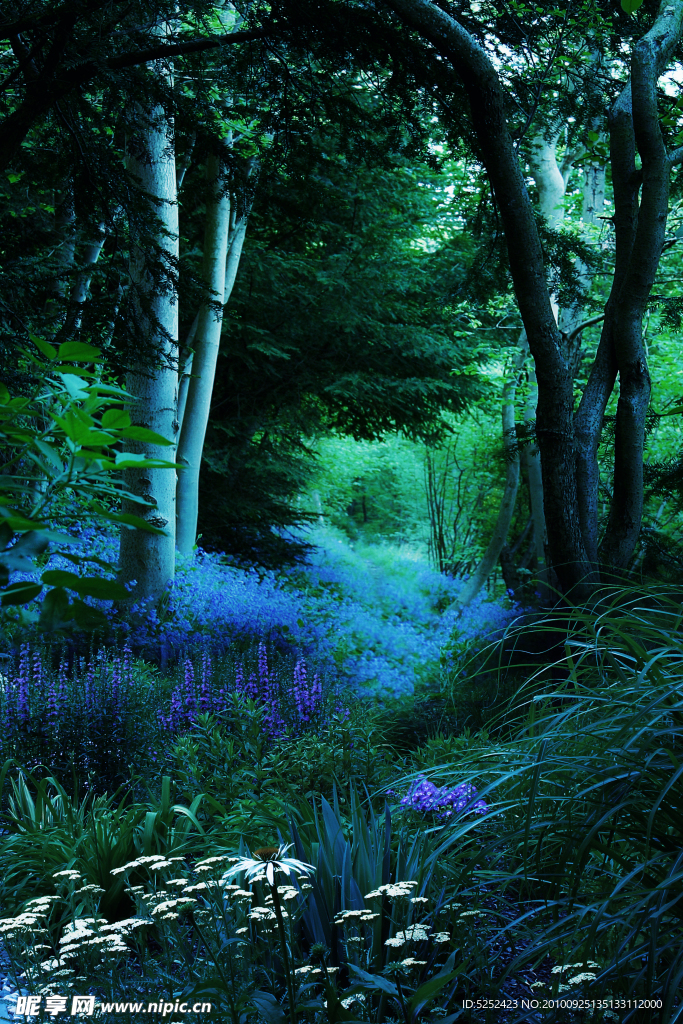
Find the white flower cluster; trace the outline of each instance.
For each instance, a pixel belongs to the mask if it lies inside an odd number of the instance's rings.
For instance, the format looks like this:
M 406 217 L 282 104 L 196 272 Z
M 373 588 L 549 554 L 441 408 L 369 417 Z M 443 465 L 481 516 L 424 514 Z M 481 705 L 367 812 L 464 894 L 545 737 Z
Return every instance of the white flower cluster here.
M 382 885 L 365 896 L 366 899 L 374 898 L 378 898 L 384 895 L 390 898 L 410 897 L 411 891 L 419 884 L 415 881 L 401 881 L 399 882 Z
M 59 941 L 60 951 L 58 960 L 50 960 L 43 963 L 43 969 L 50 970 L 58 966 L 65 966 L 64 961 L 74 959 L 80 963 L 85 952 L 96 952 L 101 956 L 118 958 L 119 954 L 129 954 L 129 948 L 124 939 L 131 936 L 136 929 L 148 923 L 140 918 L 131 918 L 113 923 L 106 923 L 104 918 L 90 918 L 79 918 L 65 926 L 64 934 Z
M 339 913 L 334 920 L 334 924 L 338 925 L 346 922 L 355 923 L 356 919 L 359 922 L 369 922 L 379 917 L 379 914 L 366 910 L 347 910 Z
M 393 947 L 399 947 L 405 944 L 409 941 L 424 941 L 428 939 L 429 935 L 425 925 L 419 924 L 415 924 L 405 929 L 405 931 L 398 931 L 394 937 L 386 940 L 385 945 Z

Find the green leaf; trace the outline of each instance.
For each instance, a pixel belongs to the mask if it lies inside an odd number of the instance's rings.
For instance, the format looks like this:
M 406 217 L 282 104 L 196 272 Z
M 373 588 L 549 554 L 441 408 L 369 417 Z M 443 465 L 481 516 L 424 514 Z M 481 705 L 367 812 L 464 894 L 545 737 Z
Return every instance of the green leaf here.
M 100 518 L 119 523 L 132 528 L 140 529 L 163 536 L 167 535 L 165 531 L 157 527 L 152 526 L 140 517 L 127 513 L 100 513 Z
M 65 590 L 61 588 L 55 588 L 47 593 L 43 602 L 39 622 L 39 627 L 46 630 L 54 630 L 60 628 L 70 621 L 69 612 L 69 601 Z
M 363 987 L 376 989 L 393 996 L 398 996 L 398 990 L 395 984 L 380 976 L 370 974 L 357 967 L 356 965 L 349 963 L 348 967 L 363 980 Z
M 0 404 L 6 404 L 10 399 L 10 394 L 8 390 L 4 384 L 0 383 Z
M 101 424 L 104 429 L 115 429 L 119 430 L 130 426 L 131 422 L 130 415 L 124 410 L 115 408 L 111 408 L 104 412 L 101 419 Z
M 280 1024 L 285 1018 L 285 1013 L 273 995 L 267 992 L 258 990 L 252 993 L 252 1001 L 259 1015 L 269 1024 Z
M 44 583 L 68 588 L 83 596 L 88 596 L 105 600 L 121 600 L 127 597 L 128 593 L 124 587 L 116 582 L 98 577 L 83 577 L 65 570 L 47 570 L 41 577 Z
M 121 436 L 128 439 L 131 439 L 163 446 L 169 446 L 174 443 L 168 440 L 161 435 L 147 428 L 136 426 L 131 426 L 121 431 Z
M 58 450 L 55 446 L 36 438 L 33 443 L 38 450 L 45 457 L 56 472 L 61 473 L 64 469 L 62 461 L 58 454 Z
M 445 974 L 439 974 L 434 977 L 418 988 L 411 998 L 408 1004 L 416 1017 L 427 1003 L 431 1001 L 447 984 L 462 972 L 462 968 L 459 970 L 451 971 Z
M 29 581 L 15 582 L 3 589 L 0 603 L 4 606 L 24 604 L 34 599 L 42 590 L 42 585 Z
M 57 351 L 51 344 L 31 334 L 29 336 L 34 345 L 41 351 L 41 353 L 51 360 L 55 359 L 57 355 Z
M 643 2 L 643 0 L 621 0 L 621 7 L 627 14 L 632 15 L 639 9 Z
M 56 375 L 61 378 L 65 388 L 73 399 L 82 400 L 86 398 L 88 394 L 82 385 L 80 377 L 70 373 L 66 374 L 60 373 Z
M 175 463 L 157 459 L 149 459 L 143 454 L 124 452 L 115 452 L 115 463 L 117 469 L 134 468 L 178 468 Z
M 59 360 L 95 362 L 101 355 L 101 350 L 95 347 L 82 342 L 75 341 L 71 341 L 60 345 L 57 353 Z
M 41 578 L 45 584 L 56 586 L 63 586 L 72 587 L 72 583 L 81 579 L 77 574 L 64 570 L 54 570 L 47 570 L 43 573 Z
M 91 629 L 100 628 L 107 625 L 107 616 L 99 609 L 93 608 L 80 601 L 76 600 L 70 606 L 73 618 L 77 626 L 83 629 Z

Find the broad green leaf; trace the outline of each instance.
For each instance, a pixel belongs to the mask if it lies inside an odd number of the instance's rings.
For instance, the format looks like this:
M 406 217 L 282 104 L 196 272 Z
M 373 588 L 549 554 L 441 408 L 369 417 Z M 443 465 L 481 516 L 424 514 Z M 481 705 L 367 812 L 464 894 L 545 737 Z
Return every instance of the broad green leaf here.
M 65 590 L 61 588 L 55 588 L 47 593 L 43 601 L 39 622 L 40 628 L 47 630 L 57 630 L 70 621 L 68 596 Z
M 58 453 L 58 449 L 52 445 L 39 439 L 35 439 L 34 444 L 38 450 L 48 461 L 57 472 L 61 473 L 64 468 L 62 461 Z
M 251 999 L 259 1015 L 269 1024 L 281 1024 L 285 1019 L 285 1013 L 273 995 L 267 992 L 257 990 L 252 993 Z
M 0 383 L 0 403 L 5 404 L 10 400 L 10 394 L 8 390 L 4 384 Z
M 51 360 L 55 359 L 57 355 L 57 351 L 51 344 L 31 334 L 29 336 L 34 345 L 41 351 L 41 353 Z
M 178 469 L 177 465 L 173 462 L 156 459 L 147 459 L 144 454 L 140 454 L 125 452 L 116 452 L 115 457 L 116 469 L 131 468 L 167 468 Z
M 83 629 L 96 629 L 107 625 L 107 616 L 100 609 L 94 608 L 76 599 L 69 607 L 76 625 Z
M 621 7 L 627 14 L 632 15 L 639 9 L 643 2 L 643 0 L 621 0 Z
M 100 513 L 101 518 L 133 528 L 142 530 L 164 536 L 167 536 L 166 531 L 152 526 L 140 517 L 127 513 Z M 141 504 L 148 504 L 142 501 Z
M 121 409 L 111 408 L 104 412 L 101 418 L 101 424 L 104 429 L 115 429 L 119 430 L 130 426 L 131 422 L 130 416 L 126 411 Z
M 41 577 L 44 583 L 54 586 L 61 586 L 72 587 L 73 582 L 81 579 L 77 574 L 64 570 L 52 569 L 54 570 L 46 570 Z
M 60 345 L 57 353 L 59 360 L 83 361 L 92 362 L 100 358 L 101 354 L 101 350 L 88 344 L 76 341 L 70 341 Z
M 71 373 L 60 373 L 56 375 L 61 378 L 65 388 L 73 399 L 78 400 L 82 400 L 86 398 L 88 393 L 83 387 L 80 377 Z
M 80 565 L 84 563 L 91 562 L 99 566 L 106 571 L 115 571 L 116 566 L 96 556 L 79 556 L 67 551 L 60 550 L 53 553 L 70 561 L 74 564 Z
M 128 596 L 126 589 L 119 583 L 99 577 L 82 577 L 74 573 L 64 570 L 48 570 L 42 574 L 42 582 L 52 585 L 69 588 L 82 596 L 88 596 L 105 600 L 121 600 Z
M 363 980 L 363 986 L 380 990 L 395 997 L 398 993 L 396 985 L 392 982 L 378 975 L 373 975 L 368 973 L 354 965 L 349 963 L 348 967 Z
M 59 365 L 53 368 L 53 373 L 62 374 L 67 374 L 81 378 L 92 378 L 96 376 L 94 371 L 70 365 Z
M 122 437 L 163 446 L 169 446 L 174 443 L 166 439 L 161 435 L 147 428 L 136 426 L 131 426 L 120 431 Z
M 124 586 L 115 581 L 106 579 L 99 577 L 79 577 L 79 583 L 70 587 L 82 596 L 87 596 L 103 600 L 122 600 L 129 596 L 127 591 Z
M 34 599 L 42 591 L 42 585 L 29 581 L 21 581 L 8 585 L 1 593 L 1 602 L 2 606 L 24 604 Z

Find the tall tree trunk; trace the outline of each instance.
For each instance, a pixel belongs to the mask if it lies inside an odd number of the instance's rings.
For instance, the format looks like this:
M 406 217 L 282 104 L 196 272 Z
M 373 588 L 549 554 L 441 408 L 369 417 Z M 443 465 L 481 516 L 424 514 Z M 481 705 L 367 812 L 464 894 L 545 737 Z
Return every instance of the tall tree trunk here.
M 626 569 L 633 554 L 640 531 L 643 509 L 643 457 L 646 414 L 650 399 L 651 385 L 643 339 L 642 323 L 659 265 L 666 232 L 671 164 L 663 141 L 658 114 L 657 83 L 683 33 L 683 2 L 663 3 L 654 26 L 633 48 L 630 97 L 627 90 L 617 103 L 628 111 L 629 98 L 634 138 L 642 163 L 642 187 L 631 256 L 618 297 L 616 329 L 613 338 L 620 387 L 616 420 L 613 496 L 606 531 L 600 550 L 601 561 L 611 567 Z
M 543 499 L 542 471 L 538 446 L 534 444 L 524 449 L 529 486 L 529 496 L 534 532 L 534 544 L 537 566 L 537 576 L 543 597 L 547 581 L 546 556 L 545 551 L 547 538 Z M 535 369 L 532 365 L 528 367 L 528 384 L 529 388 L 525 412 L 525 420 L 528 424 L 535 419 L 538 394 Z
M 139 179 L 142 189 L 155 199 L 148 199 L 150 220 L 156 220 L 156 254 L 146 253 L 144 239 L 138 239 L 131 263 L 131 277 L 136 293 L 137 325 L 158 354 L 156 368 L 143 363 L 127 376 L 127 387 L 133 398 L 130 413 L 134 425 L 144 426 L 175 442 L 176 426 L 178 336 L 177 271 L 179 231 L 175 164 L 172 128 L 161 105 L 140 112 L 145 126 L 136 149 L 130 156 L 129 169 Z M 175 508 L 176 474 L 172 469 L 145 468 L 140 470 L 127 470 L 124 475 L 126 488 L 147 504 L 124 503 L 124 511 L 142 516 L 150 525 L 164 530 L 163 535 L 123 528 L 120 541 L 119 576 L 122 583 L 135 584 L 131 589 L 131 600 L 160 597 L 173 578 L 175 566 Z M 151 459 L 157 458 L 172 461 L 175 450 L 144 442 L 129 442 L 127 450 Z M 149 261 L 152 256 L 160 260 L 164 280 L 160 282 L 151 272 Z
M 520 476 L 520 462 L 515 433 L 515 398 L 521 369 L 526 357 L 526 350 L 520 350 L 515 359 L 512 370 L 504 388 L 502 411 L 502 428 L 504 448 L 506 453 L 506 474 L 504 488 L 495 527 L 489 544 L 481 560 L 465 584 L 457 599 L 457 603 L 464 608 L 473 601 L 498 563 L 502 551 L 505 545 L 514 512 Z
M 251 205 L 249 191 L 250 179 L 255 173 L 258 164 L 254 158 L 247 162 L 244 184 L 231 201 L 227 193 L 227 177 L 220 169 L 218 158 L 214 156 L 207 164 L 207 176 L 213 187 L 213 195 L 207 204 L 205 233 L 203 274 L 207 297 L 199 312 L 192 354 L 182 378 L 188 382 L 182 393 L 182 421 L 178 451 L 178 460 L 182 467 L 179 473 L 177 493 L 177 541 L 179 551 L 185 555 L 191 554 L 196 541 L 199 501 L 199 481 L 202 455 L 208 423 L 222 328 L 223 310 L 231 296 L 240 262 Z
M 74 337 L 80 330 L 85 306 L 95 265 L 101 253 L 106 235 L 106 225 L 101 221 L 92 231 L 91 237 L 84 247 L 81 265 L 69 297 L 69 303 L 65 321 L 57 340 L 67 340 Z
M 417 29 L 449 61 L 466 89 L 480 154 L 498 205 L 506 239 L 514 290 L 536 368 L 538 382 L 537 435 L 541 458 L 549 556 L 565 592 L 574 588 L 577 598 L 587 591 L 593 578 L 582 540 L 576 489 L 573 414 L 573 380 L 562 349 L 562 341 L 548 294 L 543 256 L 533 211 L 506 118 L 506 104 L 500 80 L 485 51 L 456 20 L 429 0 L 386 0 L 406 23 Z
M 552 312 L 545 281 L 542 253 L 530 203 L 505 118 L 505 101 L 500 80 L 485 51 L 456 20 L 430 0 L 384 0 L 406 23 L 420 32 L 451 65 L 466 89 L 480 154 L 499 207 L 505 233 L 513 285 L 536 368 L 539 391 L 537 434 L 541 455 L 549 557 L 563 589 L 583 598 L 597 580 L 597 501 L 598 487 L 597 446 L 605 409 L 618 371 L 620 384 L 616 431 L 614 490 L 607 531 L 599 554 L 603 562 L 621 569 L 627 566 L 639 534 L 643 501 L 643 438 L 650 383 L 642 340 L 642 320 L 661 255 L 668 208 L 668 188 L 672 160 L 683 160 L 683 151 L 668 158 L 663 142 L 657 112 L 657 84 L 682 36 L 683 0 L 661 0 L 652 28 L 632 49 L 631 79 L 610 113 L 610 150 L 615 199 L 616 258 L 614 279 L 597 356 L 574 423 L 572 374 Z M 636 170 L 636 150 L 642 159 L 642 198 L 638 204 L 639 175 Z
M 207 296 L 199 312 L 191 369 L 192 373 L 189 377 L 178 449 L 179 472 L 177 490 L 177 545 L 181 554 L 190 555 L 195 544 L 198 513 L 198 492 L 201 458 L 208 421 L 222 327 L 226 266 L 230 220 L 230 200 L 227 190 L 227 178 L 219 157 L 213 154 L 208 158 L 206 172 L 211 194 L 206 206 L 206 218 L 203 259 L 203 277 Z

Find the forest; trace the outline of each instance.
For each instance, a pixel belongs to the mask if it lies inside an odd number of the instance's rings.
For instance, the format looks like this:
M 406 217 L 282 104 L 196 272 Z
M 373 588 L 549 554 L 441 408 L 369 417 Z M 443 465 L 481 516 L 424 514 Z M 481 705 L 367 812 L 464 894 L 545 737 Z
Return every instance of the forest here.
M 25 0 L 0 0 L 0 1021 L 74 1018 L 190 1024 L 683 1023 L 683 0 Z

